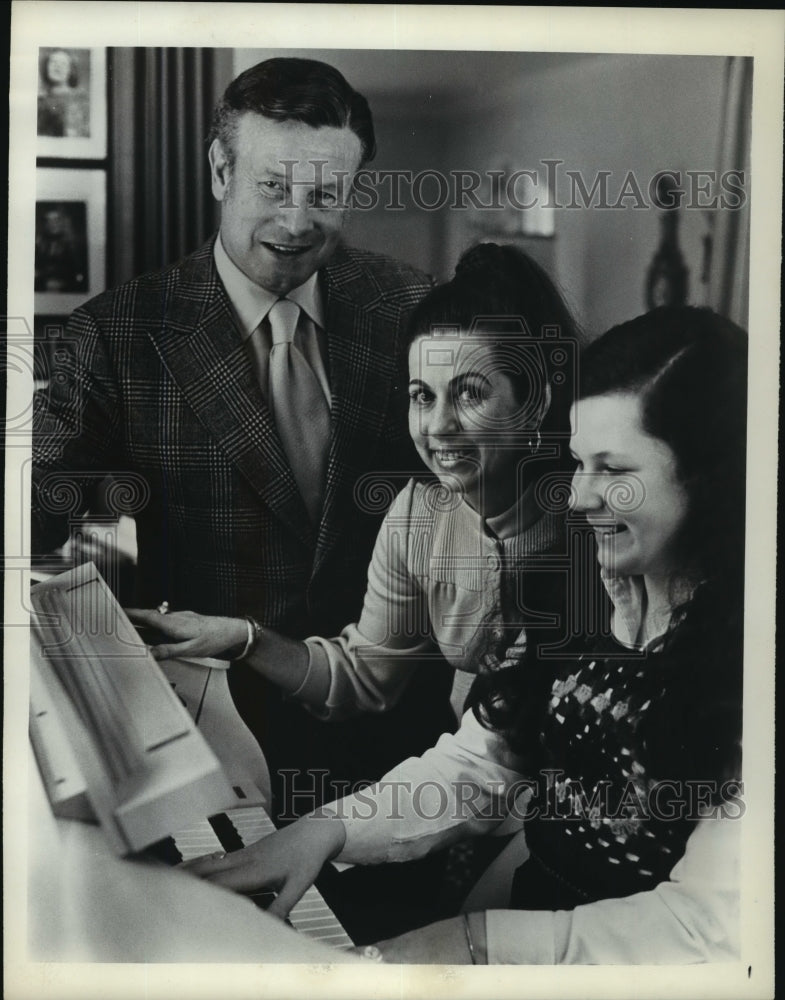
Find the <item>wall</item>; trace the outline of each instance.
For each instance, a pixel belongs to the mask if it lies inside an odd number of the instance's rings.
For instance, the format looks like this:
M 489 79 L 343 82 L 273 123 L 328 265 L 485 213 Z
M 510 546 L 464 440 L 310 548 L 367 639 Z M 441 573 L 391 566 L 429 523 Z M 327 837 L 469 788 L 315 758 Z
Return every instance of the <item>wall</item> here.
M 629 57 L 607 56 L 554 68 L 517 80 L 490 115 L 476 116 L 467 128 L 456 132 L 450 156 L 456 162 L 480 151 L 488 151 L 480 167 L 500 156 L 527 168 L 549 158 L 565 161 L 559 170 L 580 170 L 588 186 L 600 170 L 612 171 L 607 184 L 611 202 L 618 200 L 627 171 L 633 171 L 644 191 L 656 170 L 707 170 L 717 166 L 724 59 L 718 58 Z M 573 302 L 589 333 L 594 334 L 643 310 L 646 272 L 659 241 L 661 212 L 655 208 L 579 209 L 564 207 L 555 210 L 555 274 Z M 690 272 L 691 301 L 698 301 L 703 237 L 707 223 L 705 210 L 682 210 L 679 241 Z M 458 253 L 461 231 L 456 223 L 450 229 L 451 253 Z M 557 185 L 558 202 L 570 204 L 570 189 Z M 626 199 L 628 207 L 637 199 Z
M 686 57 L 577 54 L 395 52 L 288 50 L 278 54 L 310 56 L 332 62 L 369 98 L 377 126 L 379 151 L 373 169 L 439 170 L 448 175 L 453 169 L 536 168 L 546 159 L 560 160 L 556 196 L 561 205 L 571 202 L 565 170 L 579 171 L 589 190 L 599 171 L 608 171 L 609 204 L 617 203 L 630 170 L 645 196 L 645 207 L 634 207 L 635 197 L 623 199 L 619 208 L 556 208 L 553 239 L 533 242 L 532 250 L 551 270 L 590 336 L 644 310 L 646 273 L 660 240 L 662 211 L 650 205 L 648 182 L 659 170 L 713 170 L 718 164 L 725 59 L 721 57 Z M 471 225 L 471 213 L 446 207 L 437 211 L 418 210 L 408 199 L 403 213 L 379 208 L 354 214 L 347 234 L 356 244 L 397 255 L 441 278 L 448 278 L 461 250 L 479 237 Z M 679 240 L 689 270 L 690 302 L 702 303 L 704 294 L 700 281 L 708 213 L 701 209 L 680 210 Z M 235 50 L 234 69 L 236 73 L 275 53 L 273 49 Z
M 235 75 L 261 61 L 278 55 L 318 59 L 328 62 L 344 74 L 351 84 L 368 98 L 373 113 L 378 153 L 370 166 L 374 171 L 445 169 L 447 162 L 445 156 L 455 126 L 445 113 L 445 104 L 441 99 L 434 102 L 427 99 L 428 88 L 422 74 L 424 63 L 420 64 L 419 87 L 416 67 L 400 65 L 401 53 L 354 50 L 313 50 L 237 49 L 234 55 Z M 346 240 L 354 245 L 398 257 L 442 280 L 449 277 L 451 262 L 447 257 L 445 242 L 446 211 L 418 212 L 404 184 L 401 189 L 403 210 L 387 210 L 382 202 L 387 188 L 382 183 L 380 203 L 374 208 L 353 211 L 347 222 Z M 402 81 L 402 86 L 392 86 L 394 80 Z
M 449 207 L 428 211 L 418 210 L 411 197 L 411 185 L 404 182 L 400 186 L 402 210 L 391 210 L 384 205 L 392 184 L 391 180 L 378 185 L 379 205 L 366 211 L 357 209 L 350 215 L 346 238 L 357 245 L 399 257 L 442 280 L 449 277 L 452 261 L 450 257 L 446 234 L 449 221 Z M 413 175 L 429 169 L 443 169 L 445 153 L 451 137 L 451 129 L 443 121 L 435 121 L 430 117 L 404 117 L 382 113 L 374 116 L 378 153 L 371 166 L 374 171 L 411 171 Z M 424 189 L 425 199 L 434 197 L 430 190 Z

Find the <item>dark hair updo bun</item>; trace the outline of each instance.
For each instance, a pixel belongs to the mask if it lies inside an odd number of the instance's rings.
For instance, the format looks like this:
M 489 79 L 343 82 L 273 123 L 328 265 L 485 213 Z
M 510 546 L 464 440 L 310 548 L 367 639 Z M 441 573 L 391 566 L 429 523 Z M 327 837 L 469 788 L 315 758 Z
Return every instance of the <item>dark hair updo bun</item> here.
M 438 329 L 457 329 L 476 338 L 486 338 L 493 344 L 501 336 L 505 341 L 503 350 L 509 351 L 509 345 L 517 340 L 530 351 L 531 340 L 540 340 L 546 330 L 550 339 L 550 352 L 543 352 L 542 367 L 551 389 L 551 405 L 540 426 L 542 436 L 553 434 L 564 440 L 569 434 L 569 411 L 574 383 L 573 361 L 579 336 L 577 326 L 558 289 L 540 265 L 517 246 L 481 243 L 467 250 L 458 261 L 453 278 L 432 290 L 413 311 L 402 342 L 405 356 L 414 340 Z M 556 350 L 558 340 L 569 347 L 565 350 Z M 558 360 L 558 370 L 552 369 L 551 356 Z M 528 382 L 523 381 L 521 395 L 530 389 Z
M 521 277 L 520 270 L 530 260 L 513 247 L 494 243 L 481 243 L 474 246 L 464 253 L 456 265 L 454 280 L 469 280 L 490 279 L 515 281 Z

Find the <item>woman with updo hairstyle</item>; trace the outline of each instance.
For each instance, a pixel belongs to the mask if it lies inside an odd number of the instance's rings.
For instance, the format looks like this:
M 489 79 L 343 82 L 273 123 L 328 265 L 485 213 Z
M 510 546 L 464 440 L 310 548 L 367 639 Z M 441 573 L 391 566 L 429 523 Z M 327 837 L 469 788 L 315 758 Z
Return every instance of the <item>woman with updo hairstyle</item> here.
M 434 289 L 414 310 L 403 342 L 408 368 L 409 430 L 428 473 L 414 476 L 392 502 L 375 544 L 362 616 L 335 637 L 312 637 L 300 643 L 263 628 L 249 649 L 246 620 L 208 617 L 185 612 L 128 611 L 138 622 L 155 627 L 171 640 L 152 648 L 155 656 L 244 656 L 247 663 L 323 719 L 338 720 L 362 712 L 385 712 L 397 702 L 414 670 L 447 662 L 457 670 L 444 727 L 454 729 L 478 665 L 466 656 L 480 628 L 499 628 L 491 612 L 500 606 L 499 586 L 504 572 L 521 580 L 512 621 L 538 635 L 556 627 L 564 592 L 563 577 L 542 561 L 565 558 L 563 513 L 552 513 L 538 486 L 563 465 L 567 456 L 568 412 L 574 380 L 575 326 L 561 297 L 544 271 L 519 249 L 483 243 L 464 254 L 451 281 Z
M 443 735 L 434 748 L 399 765 L 376 786 L 320 809 L 260 844 L 222 859 L 204 859 L 191 866 L 201 876 L 238 890 L 273 886 L 280 892 L 271 912 L 285 917 L 326 859 L 369 865 L 418 858 L 454 841 L 490 833 L 512 812 L 523 810 L 528 857 L 502 885 L 493 880 L 496 896 L 477 887 L 458 916 L 379 942 L 373 954 L 393 963 L 668 964 L 739 960 L 739 821 L 744 812 L 741 777 L 747 338 L 741 328 L 705 309 L 667 306 L 616 327 L 588 347 L 581 358 L 579 386 L 570 414 L 573 460 L 571 531 L 592 535 L 598 569 L 569 588 L 583 598 L 600 582 L 608 628 L 593 629 L 591 615 L 561 643 L 556 659 L 535 648 L 529 628 L 481 632 L 480 668 L 458 733 Z M 506 850 L 519 849 L 520 834 Z

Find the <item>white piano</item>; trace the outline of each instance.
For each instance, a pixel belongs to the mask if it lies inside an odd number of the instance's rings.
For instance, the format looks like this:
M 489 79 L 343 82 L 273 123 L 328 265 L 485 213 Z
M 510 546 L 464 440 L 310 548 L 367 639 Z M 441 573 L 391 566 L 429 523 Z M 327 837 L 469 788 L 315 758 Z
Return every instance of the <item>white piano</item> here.
M 326 963 L 358 961 L 349 951 L 353 944 L 316 889 L 310 889 L 289 915 L 290 926 L 270 916 L 251 899 L 202 881 L 172 866 L 175 861 L 251 843 L 274 830 L 265 808 L 269 798 L 269 774 L 261 751 L 234 708 L 221 661 L 170 661 L 160 666 L 151 657 L 91 563 L 33 587 L 30 730 L 34 757 L 29 766 L 28 941 L 30 960 L 44 962 L 268 962 Z

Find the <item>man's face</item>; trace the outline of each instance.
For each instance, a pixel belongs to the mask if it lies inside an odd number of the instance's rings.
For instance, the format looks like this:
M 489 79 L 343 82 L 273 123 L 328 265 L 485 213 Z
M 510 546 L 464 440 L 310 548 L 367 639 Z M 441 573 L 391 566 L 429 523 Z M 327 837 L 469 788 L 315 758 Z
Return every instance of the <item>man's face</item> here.
M 221 204 L 221 240 L 230 259 L 251 281 L 281 296 L 301 284 L 326 263 L 335 250 L 344 225 L 352 180 L 361 163 L 361 141 L 350 128 L 314 127 L 295 121 L 278 122 L 248 111 L 239 118 L 235 141 L 235 162 L 230 168 L 220 141 L 214 140 L 209 153 L 213 194 Z

